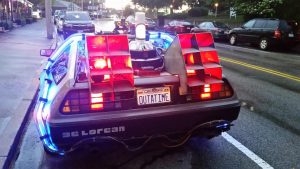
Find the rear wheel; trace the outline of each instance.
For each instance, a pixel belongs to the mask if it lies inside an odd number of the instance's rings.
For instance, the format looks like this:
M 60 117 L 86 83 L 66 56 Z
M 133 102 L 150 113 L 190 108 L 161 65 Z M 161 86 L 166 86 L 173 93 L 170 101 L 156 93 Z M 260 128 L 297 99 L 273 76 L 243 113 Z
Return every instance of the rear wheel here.
M 262 50 L 267 50 L 268 49 L 270 44 L 268 39 L 266 38 L 261 38 L 259 44 L 259 48 Z
M 236 45 L 237 41 L 237 37 L 236 34 L 231 34 L 229 38 L 229 43 L 232 45 Z

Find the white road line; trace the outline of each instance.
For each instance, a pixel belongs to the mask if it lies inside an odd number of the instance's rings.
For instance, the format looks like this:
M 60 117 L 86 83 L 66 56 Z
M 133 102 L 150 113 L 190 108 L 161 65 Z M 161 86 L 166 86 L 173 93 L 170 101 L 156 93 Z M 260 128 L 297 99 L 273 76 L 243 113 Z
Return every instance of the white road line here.
M 253 152 L 239 142 L 227 133 L 225 132 L 223 132 L 222 135 L 222 137 L 238 149 L 253 161 L 259 166 L 264 169 L 275 169 L 271 166 L 265 161 L 258 156 Z
M 12 117 L 8 117 L 4 118 L 0 118 L 0 136 L 2 134 L 4 130 L 7 126 L 11 118 Z

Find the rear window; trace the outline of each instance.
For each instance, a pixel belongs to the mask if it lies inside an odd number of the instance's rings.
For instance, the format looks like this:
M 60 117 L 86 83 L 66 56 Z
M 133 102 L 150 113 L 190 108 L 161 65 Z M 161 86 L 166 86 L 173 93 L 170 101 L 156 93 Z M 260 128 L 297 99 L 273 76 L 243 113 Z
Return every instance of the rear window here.
M 284 20 L 281 20 L 280 23 L 279 27 L 281 27 L 279 28 L 285 31 L 290 31 L 291 30 L 291 26 Z
M 267 28 L 274 29 L 278 28 L 279 22 L 278 20 L 268 20 L 265 27 Z
M 84 21 L 91 20 L 88 14 L 89 13 L 67 13 L 65 19 L 67 20 L 80 21 Z

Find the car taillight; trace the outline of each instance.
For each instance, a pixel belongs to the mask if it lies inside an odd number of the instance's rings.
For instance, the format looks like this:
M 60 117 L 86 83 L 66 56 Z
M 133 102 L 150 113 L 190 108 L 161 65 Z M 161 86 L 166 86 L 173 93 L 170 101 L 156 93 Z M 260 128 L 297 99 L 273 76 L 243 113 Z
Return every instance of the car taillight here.
M 183 58 L 185 63 L 187 83 L 187 89 L 186 93 L 181 93 L 187 95 L 187 101 L 205 100 L 209 100 L 213 99 L 222 98 L 220 92 L 225 91 L 224 86 L 224 82 L 222 78 L 222 69 L 218 55 L 214 45 L 213 39 L 210 33 L 199 33 L 195 34 L 182 34 L 178 35 L 178 37 L 182 53 Z
M 275 38 L 280 39 L 281 38 L 281 34 L 280 30 L 276 29 L 278 30 L 275 30 L 274 35 Z
M 91 105 L 91 110 L 105 110 L 107 107 L 114 108 L 122 106 L 121 101 L 120 93 L 134 93 L 134 86 L 133 73 L 130 53 L 129 51 L 128 40 L 126 35 L 108 35 L 104 36 L 87 36 L 88 61 L 89 65 L 89 82 Z M 104 98 L 104 95 L 109 96 Z M 133 94 L 130 95 L 133 97 Z
M 226 80 L 223 80 L 223 82 L 218 84 L 205 84 L 201 86 L 197 86 L 189 88 L 189 89 L 187 97 L 187 101 L 199 101 L 212 100 L 226 98 L 233 96 L 233 91 L 229 84 Z

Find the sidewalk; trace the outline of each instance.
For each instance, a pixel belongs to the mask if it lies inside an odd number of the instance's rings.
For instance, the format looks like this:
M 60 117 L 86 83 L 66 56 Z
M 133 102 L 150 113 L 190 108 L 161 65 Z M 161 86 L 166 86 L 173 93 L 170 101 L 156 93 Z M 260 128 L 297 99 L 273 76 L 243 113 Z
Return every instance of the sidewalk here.
M 40 49 L 47 48 L 51 46 L 53 40 L 48 40 L 46 37 L 45 20 L 39 20 L 39 21 L 11 31 L 6 33 L 0 34 L 0 98 L 0 106 L 0 168 L 4 168 L 8 167 L 10 161 L 17 150 L 17 144 L 26 125 L 26 118 L 31 118 L 27 116 L 27 112 L 31 105 L 32 100 L 36 92 L 38 85 L 38 70 L 40 69 L 42 62 L 46 61 L 47 58 L 39 56 Z

